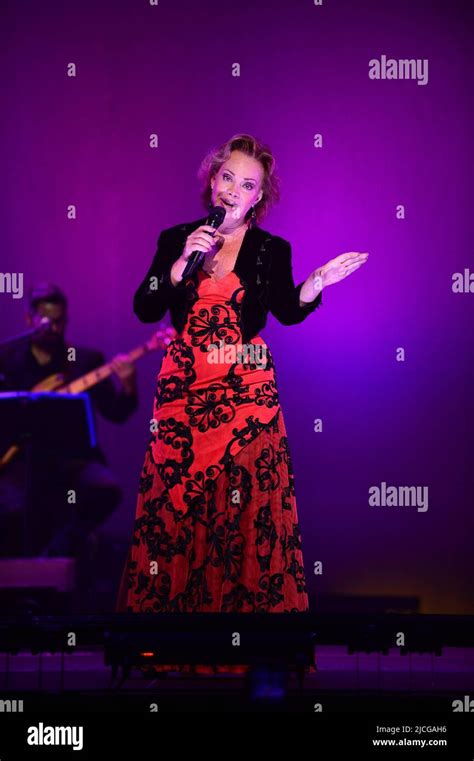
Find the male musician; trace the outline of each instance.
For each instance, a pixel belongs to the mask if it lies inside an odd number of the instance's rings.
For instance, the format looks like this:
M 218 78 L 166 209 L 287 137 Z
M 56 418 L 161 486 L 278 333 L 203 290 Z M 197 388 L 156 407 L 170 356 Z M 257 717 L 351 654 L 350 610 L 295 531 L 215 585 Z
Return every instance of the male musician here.
M 35 496 L 39 501 L 37 508 L 42 511 L 46 524 L 51 514 L 51 499 L 64 513 L 64 518 L 54 534 L 39 551 L 42 555 L 57 556 L 75 555 L 83 546 L 88 534 L 108 517 L 119 504 L 122 494 L 121 489 L 107 466 L 105 457 L 100 449 L 95 448 L 87 459 L 73 460 L 63 458 L 59 455 L 52 461 L 41 461 L 40 486 L 36 482 Z M 65 382 L 69 382 L 104 364 L 105 360 L 101 352 L 91 349 L 74 347 L 73 360 L 65 342 L 65 331 L 68 317 L 66 296 L 59 287 L 49 283 L 39 285 L 30 290 L 27 323 L 32 328 L 40 326 L 42 318 L 47 317 L 50 321 L 49 328 L 26 344 L 21 344 L 0 353 L 0 391 L 29 390 L 41 381 L 55 373 L 64 373 Z M 114 375 L 92 387 L 89 392 L 93 405 L 106 419 L 118 423 L 126 421 L 137 407 L 136 369 L 126 355 L 119 354 L 112 360 Z M 24 457 L 20 454 L 0 472 L 0 556 L 12 556 L 21 551 L 21 523 L 24 504 Z M 66 495 L 70 489 L 76 491 L 76 501 L 72 507 L 67 501 Z

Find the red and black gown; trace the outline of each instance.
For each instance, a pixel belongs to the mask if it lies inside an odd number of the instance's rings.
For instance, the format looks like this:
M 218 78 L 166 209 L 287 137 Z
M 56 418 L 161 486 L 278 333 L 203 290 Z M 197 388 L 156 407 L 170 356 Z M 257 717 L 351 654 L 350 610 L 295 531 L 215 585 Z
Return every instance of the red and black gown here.
M 200 269 L 196 288 L 198 297 L 190 310 L 183 333 L 172 340 L 163 357 L 158 376 L 152 419 L 152 431 L 141 475 L 133 536 L 119 591 L 117 610 L 135 612 L 248 612 L 281 613 L 308 611 L 308 603 L 292 465 L 271 352 L 259 335 L 251 339 L 256 351 L 238 354 L 243 341 L 239 324 L 240 307 L 245 291 L 239 277 L 232 271 L 218 281 Z M 214 347 L 220 347 L 219 361 L 211 361 Z M 189 667 L 200 672 L 213 672 L 213 667 Z M 237 671 L 245 669 L 222 666 L 216 670 Z M 156 671 L 179 667 L 157 665 Z

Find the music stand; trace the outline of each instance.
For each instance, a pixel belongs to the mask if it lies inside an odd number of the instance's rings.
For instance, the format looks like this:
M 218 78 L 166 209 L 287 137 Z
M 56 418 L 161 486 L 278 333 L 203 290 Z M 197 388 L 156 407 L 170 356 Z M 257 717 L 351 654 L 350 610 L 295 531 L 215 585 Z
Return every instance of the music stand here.
M 39 516 L 34 512 L 35 500 L 34 468 L 37 460 L 45 454 L 49 457 L 59 456 L 63 459 L 70 458 L 90 458 L 97 443 L 91 400 L 87 394 L 71 394 L 52 392 L 25 392 L 21 391 L 0 393 L 0 452 L 5 452 L 14 444 L 18 444 L 25 454 L 25 508 L 23 513 L 22 544 L 24 557 L 34 556 L 34 539 L 42 525 L 38 521 L 44 520 L 44 516 Z

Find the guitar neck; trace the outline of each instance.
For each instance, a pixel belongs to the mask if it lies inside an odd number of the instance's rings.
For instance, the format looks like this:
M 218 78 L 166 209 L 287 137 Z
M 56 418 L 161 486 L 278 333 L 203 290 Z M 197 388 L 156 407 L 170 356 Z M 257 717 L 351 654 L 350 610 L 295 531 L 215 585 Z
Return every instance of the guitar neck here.
M 78 394 L 86 391 L 93 386 L 110 376 L 113 371 L 111 363 L 107 363 L 102 366 L 94 370 L 62 387 L 58 391 L 59 393 Z M 133 362 L 152 350 L 148 343 L 146 343 L 129 352 L 128 355 L 129 360 Z

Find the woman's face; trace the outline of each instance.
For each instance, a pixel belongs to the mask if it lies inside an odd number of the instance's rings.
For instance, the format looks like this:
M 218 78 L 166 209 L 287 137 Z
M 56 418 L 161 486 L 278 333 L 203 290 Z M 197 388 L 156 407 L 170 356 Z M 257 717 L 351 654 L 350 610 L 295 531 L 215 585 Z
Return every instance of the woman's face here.
M 219 205 L 226 209 L 226 217 L 219 229 L 223 232 L 233 230 L 244 224 L 245 217 L 250 208 L 261 200 L 263 194 L 262 185 L 264 174 L 264 169 L 258 160 L 236 150 L 231 152 L 229 159 L 224 162 L 215 176 L 211 177 L 211 201 L 213 206 Z M 228 201 L 231 205 L 227 205 Z

